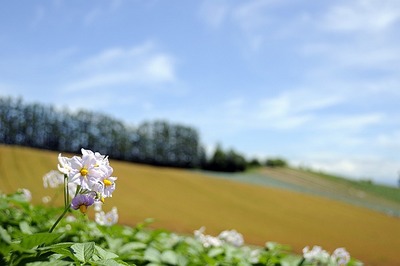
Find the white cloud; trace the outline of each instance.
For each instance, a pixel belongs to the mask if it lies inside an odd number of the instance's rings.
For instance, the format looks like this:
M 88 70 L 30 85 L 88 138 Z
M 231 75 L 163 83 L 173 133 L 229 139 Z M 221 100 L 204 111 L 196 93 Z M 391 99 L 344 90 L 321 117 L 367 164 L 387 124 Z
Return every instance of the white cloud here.
M 202 112 L 199 117 L 194 120 L 199 122 L 205 120 L 200 117 L 207 117 L 207 121 L 203 122 L 211 127 L 219 128 L 220 135 L 236 133 L 245 130 L 262 130 L 275 129 L 284 131 L 313 126 L 314 124 L 319 122 L 319 113 L 328 108 L 341 104 L 344 101 L 339 97 L 332 94 L 326 94 L 315 92 L 311 90 L 294 90 L 287 91 L 275 96 L 266 98 L 265 96 L 258 99 L 253 99 L 246 97 L 236 97 L 227 99 L 219 105 L 213 105 Z
M 111 0 L 113 1 L 108 1 L 104 3 L 98 2 L 96 6 L 94 7 L 83 16 L 83 22 L 85 26 L 93 25 L 95 23 L 101 19 L 102 17 L 107 16 L 120 9 L 123 4 L 123 0 Z
M 376 143 L 380 146 L 387 149 L 391 150 L 395 150 L 397 154 L 397 152 L 400 148 L 400 131 L 395 131 L 391 132 L 388 132 L 382 133 L 377 136 Z M 400 164 L 399 167 L 400 169 Z
M 302 126 L 314 120 L 318 117 L 317 113 L 325 109 L 342 103 L 343 99 L 332 93 L 328 94 L 308 89 L 301 89 L 297 90 L 293 90 L 284 92 L 276 97 L 261 99 L 259 103 L 258 108 L 255 112 L 255 117 L 259 120 L 256 124 L 261 124 L 283 129 L 290 129 Z
M 266 9 L 275 5 L 277 1 L 265 0 L 256 0 L 254 1 L 249 1 L 243 4 L 237 6 L 233 12 L 233 17 L 239 25 L 243 30 L 248 31 L 256 29 L 260 29 L 262 27 L 266 26 L 270 20 Z
M 199 11 L 199 15 L 206 23 L 208 25 L 214 28 L 219 28 L 227 18 L 229 7 L 226 1 L 222 0 L 223 1 L 213 1 L 207 0 L 202 3 L 202 4 Z
M 357 114 L 353 115 L 347 114 L 342 115 L 326 116 L 323 118 L 321 118 L 321 122 L 317 126 L 318 128 L 326 130 L 335 130 L 339 131 L 344 130 L 348 132 L 358 131 L 370 126 L 375 125 L 379 125 L 383 121 L 384 117 L 381 113 L 364 113 L 362 114 Z
M 400 6 L 398 1 L 388 0 L 379 1 L 373 0 L 359 0 L 349 2 L 345 0 L 345 4 L 338 4 L 331 7 L 324 17 L 321 26 L 326 29 L 335 31 L 362 32 L 377 32 L 384 31 L 395 25 L 400 20 Z
M 172 83 L 176 81 L 175 66 L 175 59 L 170 55 L 163 52 L 158 52 L 152 43 L 146 43 L 145 44 L 133 47 L 129 49 L 117 48 L 113 48 L 107 49 L 94 56 L 85 59 L 75 67 L 75 71 L 78 77 L 73 81 L 66 85 L 63 89 L 67 92 L 87 90 L 102 88 L 110 88 L 114 85 L 119 85 L 123 84 L 128 85 L 155 85 L 159 84 Z
M 336 174 L 346 177 L 356 179 L 372 179 L 376 182 L 395 185 L 397 181 L 399 168 L 399 160 L 392 158 L 385 158 L 378 155 L 366 154 L 351 155 L 347 154 L 345 155 L 338 153 L 330 152 L 321 153 L 315 153 L 303 154 L 301 158 L 297 160 L 294 160 L 296 166 L 305 166 L 310 167 L 315 170 L 318 170 L 329 173 Z

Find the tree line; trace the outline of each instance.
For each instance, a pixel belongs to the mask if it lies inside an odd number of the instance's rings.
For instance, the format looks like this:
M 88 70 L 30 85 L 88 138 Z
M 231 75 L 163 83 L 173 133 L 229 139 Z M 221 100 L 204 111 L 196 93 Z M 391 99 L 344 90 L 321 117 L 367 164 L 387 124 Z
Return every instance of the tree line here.
M 230 172 L 243 171 L 252 163 L 246 161 L 244 156 L 233 150 L 224 151 L 219 144 L 212 155 L 208 157 L 202 144 L 197 130 L 189 126 L 169 122 L 161 120 L 143 122 L 137 126 L 129 125 L 106 114 L 84 110 L 72 112 L 66 109 L 58 109 L 53 106 L 34 103 L 26 103 L 20 98 L 0 97 L 0 143 L 14 145 L 18 145 L 63 152 L 79 153 L 82 147 L 106 154 L 115 159 L 146 164 L 188 168 L 198 168 L 215 171 L 223 171 Z

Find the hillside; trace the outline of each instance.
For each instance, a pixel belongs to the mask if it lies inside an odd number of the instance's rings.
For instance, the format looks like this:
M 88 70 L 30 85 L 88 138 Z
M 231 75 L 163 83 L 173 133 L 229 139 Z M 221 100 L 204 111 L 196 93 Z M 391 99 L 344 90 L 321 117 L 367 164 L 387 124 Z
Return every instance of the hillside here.
M 117 179 L 117 188 L 112 199 L 106 202 L 105 209 L 118 206 L 121 224 L 133 225 L 150 217 L 156 219 L 152 227 L 163 228 L 186 234 L 190 234 L 201 226 L 206 226 L 207 232 L 214 235 L 225 229 L 235 229 L 244 235 L 246 243 L 262 245 L 267 241 L 274 241 L 292 246 L 296 252 L 300 252 L 303 247 L 309 245 L 320 245 L 329 251 L 343 246 L 355 257 L 361 259 L 368 265 L 399 265 L 398 248 L 400 244 L 400 239 L 392 236 L 400 235 L 400 220 L 396 217 L 329 198 L 319 196 L 315 193 L 307 194 L 278 187 L 283 184 L 288 184 L 334 195 L 350 193 L 345 186 L 339 183 L 334 186 L 330 183 L 335 180 L 322 179 L 324 184 L 314 181 L 321 177 L 315 174 L 308 177 L 305 171 L 302 176 L 297 176 L 296 171 L 291 169 L 273 172 L 267 168 L 260 172 L 245 174 L 252 175 L 262 181 L 276 184 L 268 187 L 266 182 L 263 186 L 231 180 L 227 180 L 228 176 L 221 178 L 210 177 L 211 173 L 206 173 L 170 168 L 160 168 L 117 161 L 111 161 Z M 40 204 L 42 196 L 55 194 L 53 190 L 43 188 L 42 177 L 48 170 L 56 169 L 57 161 L 57 153 L 13 146 L 0 146 L 0 168 L 1 190 L 5 192 L 11 192 L 23 187 L 31 190 L 34 202 Z M 369 203 L 387 204 L 398 210 L 400 204 L 394 200 L 382 199 L 368 192 L 363 192 Z M 231 174 L 232 179 L 239 177 Z
M 382 212 L 388 215 L 393 216 L 400 217 L 400 190 L 397 188 L 360 181 L 350 180 L 326 174 L 299 169 L 283 168 L 272 168 L 264 167 L 254 171 L 243 173 L 228 174 L 224 173 L 206 172 L 201 172 L 211 176 L 247 183 L 271 187 L 324 197 L 326 198 L 340 201 Z

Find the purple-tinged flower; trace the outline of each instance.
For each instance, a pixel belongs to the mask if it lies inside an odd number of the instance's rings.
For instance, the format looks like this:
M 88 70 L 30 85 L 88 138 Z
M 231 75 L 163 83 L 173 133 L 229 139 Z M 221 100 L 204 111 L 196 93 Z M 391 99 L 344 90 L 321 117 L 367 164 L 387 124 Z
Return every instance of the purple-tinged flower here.
M 347 265 L 348 262 L 349 264 L 350 259 L 350 255 L 346 250 L 345 248 L 337 248 L 333 253 L 331 257 L 337 264 L 341 266 L 343 265 Z
M 31 201 L 32 197 L 32 195 L 30 191 L 28 189 L 24 188 L 20 188 L 19 190 L 18 188 L 18 193 L 20 193 L 21 194 L 23 199 L 28 202 Z
M 87 207 L 93 205 L 94 203 L 94 199 L 91 195 L 87 194 L 80 194 L 71 200 L 71 208 L 78 210 L 78 209 L 84 214 L 86 213 L 87 209 Z

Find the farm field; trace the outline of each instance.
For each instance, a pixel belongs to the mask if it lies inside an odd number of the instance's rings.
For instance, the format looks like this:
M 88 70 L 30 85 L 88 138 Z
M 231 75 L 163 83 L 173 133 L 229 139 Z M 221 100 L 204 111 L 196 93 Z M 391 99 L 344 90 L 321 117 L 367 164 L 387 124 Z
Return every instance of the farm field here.
M 117 205 L 121 224 L 133 225 L 147 218 L 154 218 L 153 228 L 164 228 L 184 234 L 192 234 L 195 229 L 205 226 L 207 233 L 214 235 L 225 229 L 235 229 L 243 234 L 247 244 L 263 245 L 267 241 L 274 241 L 292 246 L 299 254 L 304 246 L 319 245 L 330 252 L 338 247 L 344 247 L 355 257 L 363 261 L 368 265 L 400 265 L 398 253 L 400 229 L 400 218 L 369 208 L 330 196 L 328 194 L 337 195 L 367 202 L 368 206 L 381 206 L 394 212 L 399 209 L 399 203 L 394 200 L 386 199 L 362 190 L 349 191 L 347 186 L 341 183 L 334 184 L 335 180 L 321 179 L 317 175 L 307 176 L 305 172 L 298 172 L 292 169 L 278 171 L 265 169 L 260 172 L 249 174 L 256 175 L 263 182 L 270 182 L 274 184 L 237 181 L 235 174 L 230 181 L 228 175 L 216 175 L 188 170 L 155 167 L 116 161 L 111 161 L 117 181 L 117 188 L 112 199 L 107 201 L 104 210 Z M 27 148 L 8 146 L 0 146 L 0 168 L 1 190 L 6 193 L 13 192 L 19 188 L 28 188 L 32 193 L 34 203 L 41 204 L 42 197 L 48 195 L 53 196 L 54 190 L 43 188 L 42 176 L 57 166 L 57 153 Z M 296 186 L 311 189 L 309 191 L 294 190 Z M 292 188 L 280 187 L 276 184 L 291 184 Z M 318 195 L 317 191 L 325 191 L 329 197 Z

